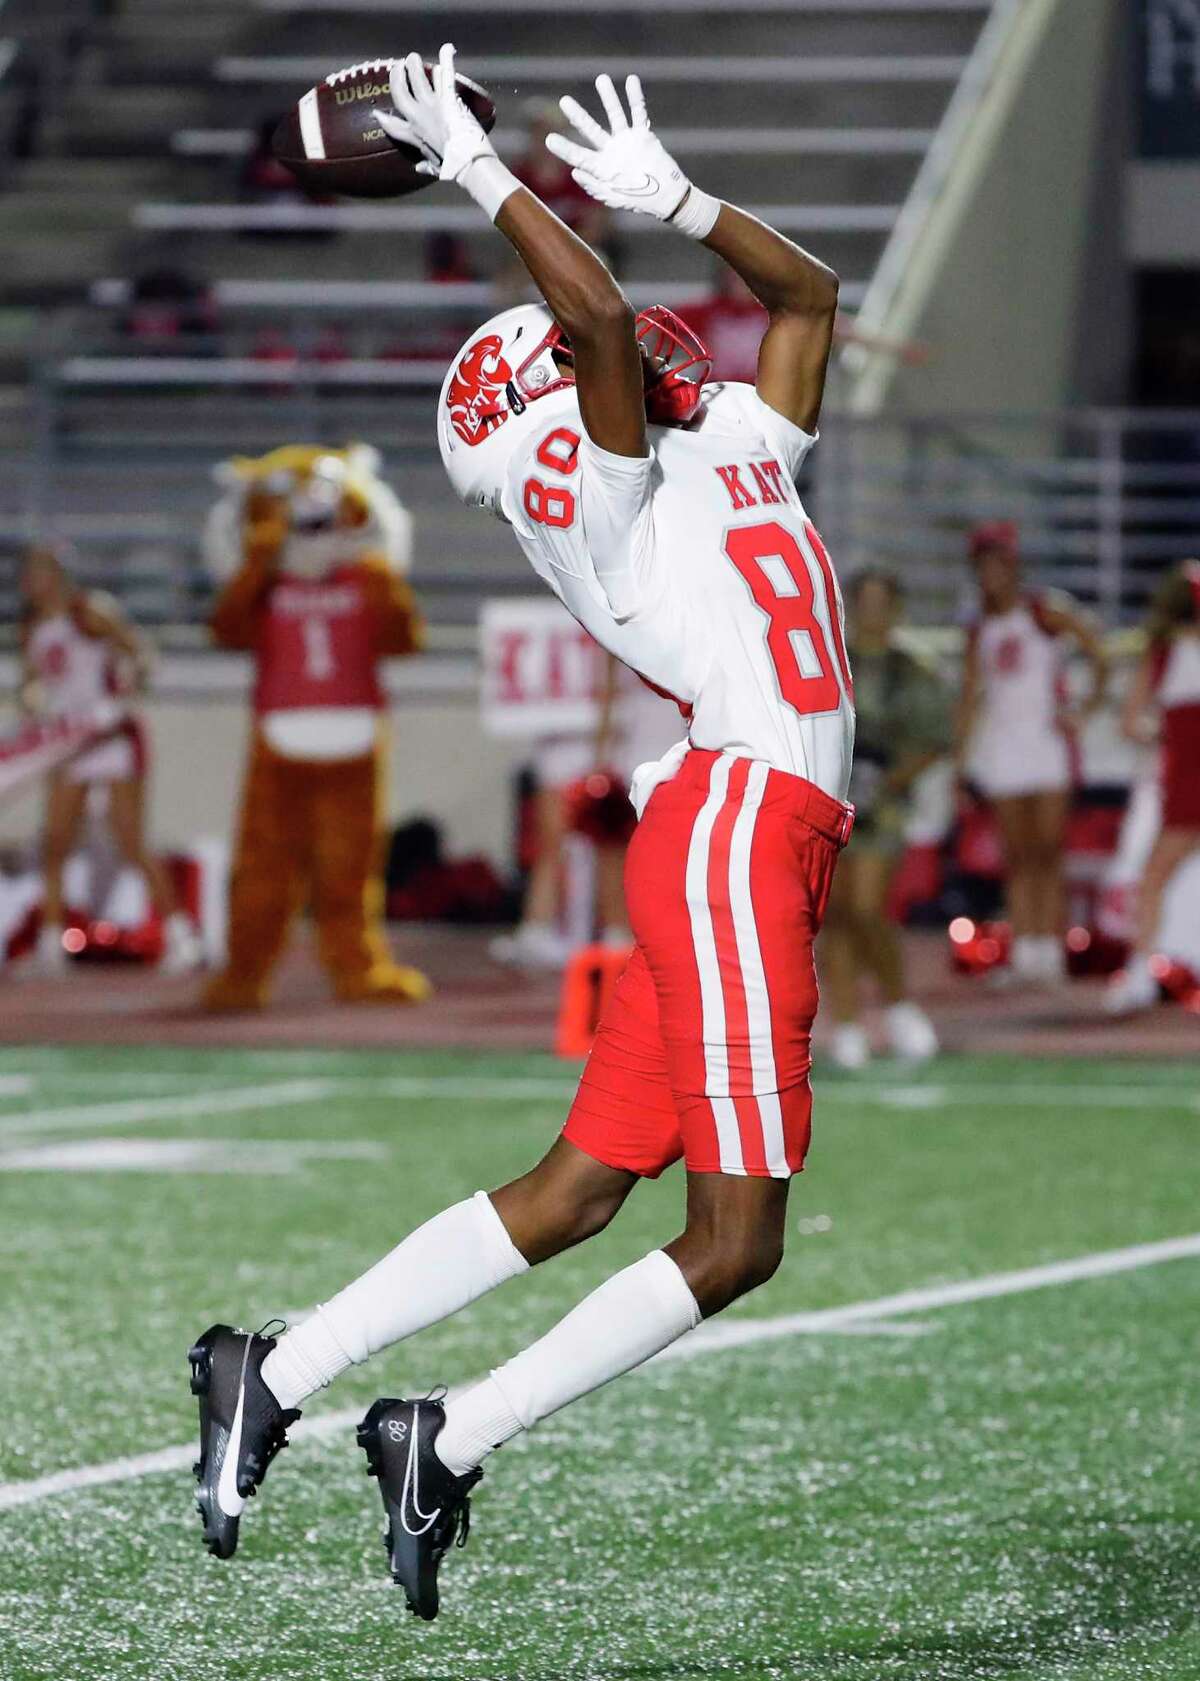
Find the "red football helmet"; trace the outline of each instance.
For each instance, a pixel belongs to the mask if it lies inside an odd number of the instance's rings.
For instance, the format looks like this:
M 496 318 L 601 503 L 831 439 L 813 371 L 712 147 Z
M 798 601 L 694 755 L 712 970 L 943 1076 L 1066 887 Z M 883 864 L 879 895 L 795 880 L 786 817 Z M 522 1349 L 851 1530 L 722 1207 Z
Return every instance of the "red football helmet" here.
M 691 420 L 698 405 L 702 388 L 712 374 L 712 357 L 706 345 L 689 326 L 665 306 L 655 305 L 639 312 L 637 318 L 637 333 L 644 364 L 647 414 L 652 423 L 684 425 Z
M 702 388 L 712 373 L 712 357 L 706 345 L 687 324 L 665 306 L 655 305 L 637 312 L 636 331 L 643 364 L 647 418 L 656 425 L 686 425 L 696 412 Z M 572 362 L 571 345 L 562 329 L 554 326 L 547 339 L 562 362 Z
M 442 460 L 455 491 L 464 502 L 500 513 L 506 467 L 528 425 L 541 423 L 527 412 L 534 403 L 575 383 L 570 342 L 544 304 L 519 305 L 492 318 L 473 333 L 447 370 L 438 403 L 437 434 Z M 684 322 L 663 306 L 654 306 L 637 314 L 636 330 L 643 363 L 646 416 L 654 424 L 685 426 L 695 413 L 704 383 L 711 375 L 712 361 L 706 346 Z

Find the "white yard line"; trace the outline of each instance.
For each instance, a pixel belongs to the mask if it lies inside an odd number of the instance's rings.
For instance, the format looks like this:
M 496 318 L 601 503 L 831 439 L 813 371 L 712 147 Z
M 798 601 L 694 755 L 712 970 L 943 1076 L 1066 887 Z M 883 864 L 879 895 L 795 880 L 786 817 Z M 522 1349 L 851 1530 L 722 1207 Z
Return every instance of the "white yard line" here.
M 691 1358 L 707 1352 L 800 1334 L 814 1334 L 867 1321 L 892 1318 L 954 1305 L 997 1298 L 1124 1272 L 1179 1259 L 1200 1256 L 1200 1232 L 1189 1236 L 1095 1253 L 1035 1267 L 917 1289 L 840 1307 L 761 1320 L 737 1319 L 717 1320 L 701 1326 L 659 1357 Z
M 1199 1234 L 1097 1253 L 1045 1265 L 913 1290 L 821 1311 L 759 1320 L 733 1320 L 702 1326 L 657 1356 L 657 1361 L 695 1358 L 711 1352 L 794 1335 L 828 1333 L 920 1312 L 1107 1276 L 1183 1258 L 1200 1256 Z M 35 1503 L 63 1494 L 189 1467 L 196 1455 L 195 1444 L 167 1447 L 90 1466 L 74 1467 L 39 1478 L 0 1484 L 0 1512 Z M 294 1427 L 297 1442 L 317 1442 L 330 1439 L 359 1421 L 362 1405 L 321 1414 Z
M 53 1130 L 132 1125 L 211 1116 L 317 1102 L 339 1095 L 340 1087 L 336 1080 L 315 1078 L 263 1083 L 240 1087 L 210 1088 L 185 1094 L 109 1101 L 97 1104 L 78 1104 L 0 1115 L 0 1136 L 27 1134 Z
M 868 1079 L 823 1080 L 819 1070 L 815 1081 L 817 1102 L 919 1110 L 978 1105 L 1045 1107 L 1076 1110 L 1080 1107 L 1194 1109 L 1200 1106 L 1200 1080 L 1178 1084 L 1108 1082 L 1102 1085 L 1053 1084 L 881 1083 Z M 265 1064 L 253 1070 L 264 1082 L 251 1090 L 280 1090 L 321 1083 L 323 1096 L 337 1091 L 360 1097 L 483 1102 L 564 1101 L 573 1095 L 578 1078 L 564 1070 L 563 1076 L 521 1076 L 451 1075 L 410 1076 L 382 1074 L 377 1078 L 335 1072 L 288 1079 L 292 1066 L 285 1060 L 273 1065 Z M 0 1101 L 16 1098 L 39 1086 L 85 1087 L 93 1090 L 113 1085 L 151 1092 L 194 1084 L 199 1074 L 139 1073 L 102 1070 L 80 1074 L 33 1068 L 19 1073 L 0 1073 Z M 218 1099 L 246 1088 L 228 1086 L 211 1088 Z M 0 1125 L 20 1118 L 14 1110 L 0 1112 Z M 58 1112 L 67 1117 L 73 1112 L 65 1106 Z M 174 1095 L 162 1101 L 173 1104 L 179 1100 Z
M 570 1078 L 459 1076 L 383 1076 L 378 1079 L 333 1074 L 303 1078 L 267 1078 L 253 1085 L 219 1087 L 31 1109 L 0 1108 L 0 1139 L 43 1133 L 173 1122 L 314 1103 L 341 1097 L 380 1102 L 430 1101 L 568 1106 L 578 1082 Z M 990 1108 L 1050 1110 L 1073 1116 L 1090 1108 L 1200 1113 L 1200 1088 L 1154 1085 L 1056 1086 L 921 1084 L 883 1086 L 853 1080 L 817 1084 L 817 1106 L 872 1108 L 921 1113 L 959 1109 L 966 1112 Z M 24 1076 L 0 1076 L 0 1104 L 18 1097 Z M 36 1087 L 42 1077 L 29 1076 Z
M 815 1083 L 816 1102 L 907 1109 L 985 1106 L 1055 1108 L 1074 1113 L 1082 1107 L 1190 1109 L 1200 1107 L 1200 1082 L 1181 1086 L 1107 1084 L 1103 1086 L 994 1084 L 878 1084 L 850 1079 L 827 1084 L 818 1077 Z M 378 1080 L 336 1075 L 329 1077 L 347 1091 L 367 1098 L 499 1102 L 515 1102 L 537 1100 L 566 1101 L 573 1095 L 577 1082 L 536 1077 L 418 1076 L 383 1076 Z

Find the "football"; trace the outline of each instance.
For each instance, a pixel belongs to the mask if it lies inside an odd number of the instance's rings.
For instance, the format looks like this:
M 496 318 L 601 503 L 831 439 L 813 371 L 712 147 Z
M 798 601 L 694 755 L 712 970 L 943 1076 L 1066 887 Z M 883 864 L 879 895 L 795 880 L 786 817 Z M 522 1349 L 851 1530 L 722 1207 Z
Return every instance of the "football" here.
M 298 101 L 281 120 L 273 136 L 273 152 L 308 190 L 320 195 L 334 194 L 362 198 L 401 197 L 431 183 L 431 178 L 416 171 L 422 156 L 416 147 L 394 143 L 374 119 L 373 110 L 381 104 L 390 109 L 389 80 L 393 59 L 366 61 L 328 75 Z M 496 113 L 493 101 L 480 85 L 460 74 L 456 78 L 459 95 L 487 132 L 494 126 Z

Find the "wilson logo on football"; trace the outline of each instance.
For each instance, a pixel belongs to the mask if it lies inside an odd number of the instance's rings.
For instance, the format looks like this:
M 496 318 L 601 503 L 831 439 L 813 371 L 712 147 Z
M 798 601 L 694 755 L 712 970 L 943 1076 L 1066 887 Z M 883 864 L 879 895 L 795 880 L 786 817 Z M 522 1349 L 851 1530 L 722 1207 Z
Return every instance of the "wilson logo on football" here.
M 468 445 L 473 446 L 484 440 L 508 418 L 508 410 L 500 405 L 500 398 L 512 376 L 511 368 L 501 354 L 502 340 L 498 335 L 488 335 L 473 344 L 461 361 L 448 387 L 447 400 L 453 429 Z

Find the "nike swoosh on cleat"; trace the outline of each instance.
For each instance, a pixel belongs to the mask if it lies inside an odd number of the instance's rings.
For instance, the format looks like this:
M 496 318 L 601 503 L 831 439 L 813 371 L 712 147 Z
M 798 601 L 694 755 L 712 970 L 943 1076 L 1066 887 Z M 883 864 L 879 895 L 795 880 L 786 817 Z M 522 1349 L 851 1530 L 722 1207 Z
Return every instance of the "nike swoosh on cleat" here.
M 244 1510 L 246 1501 L 237 1491 L 237 1471 L 243 1427 L 243 1415 L 245 1391 L 244 1381 L 239 1389 L 238 1401 L 233 1422 L 227 1439 L 216 1491 L 217 1504 L 223 1513 L 230 1517 L 239 1517 Z
M 423 1512 L 419 1503 L 419 1470 L 417 1462 L 419 1407 L 414 1406 L 408 1453 L 402 1489 L 400 1510 L 401 1520 L 407 1533 L 413 1536 L 424 1535 L 440 1515 L 440 1506 L 435 1508 L 431 1514 Z M 408 1510 L 410 1501 L 416 1521 L 424 1525 L 419 1530 L 409 1524 Z

